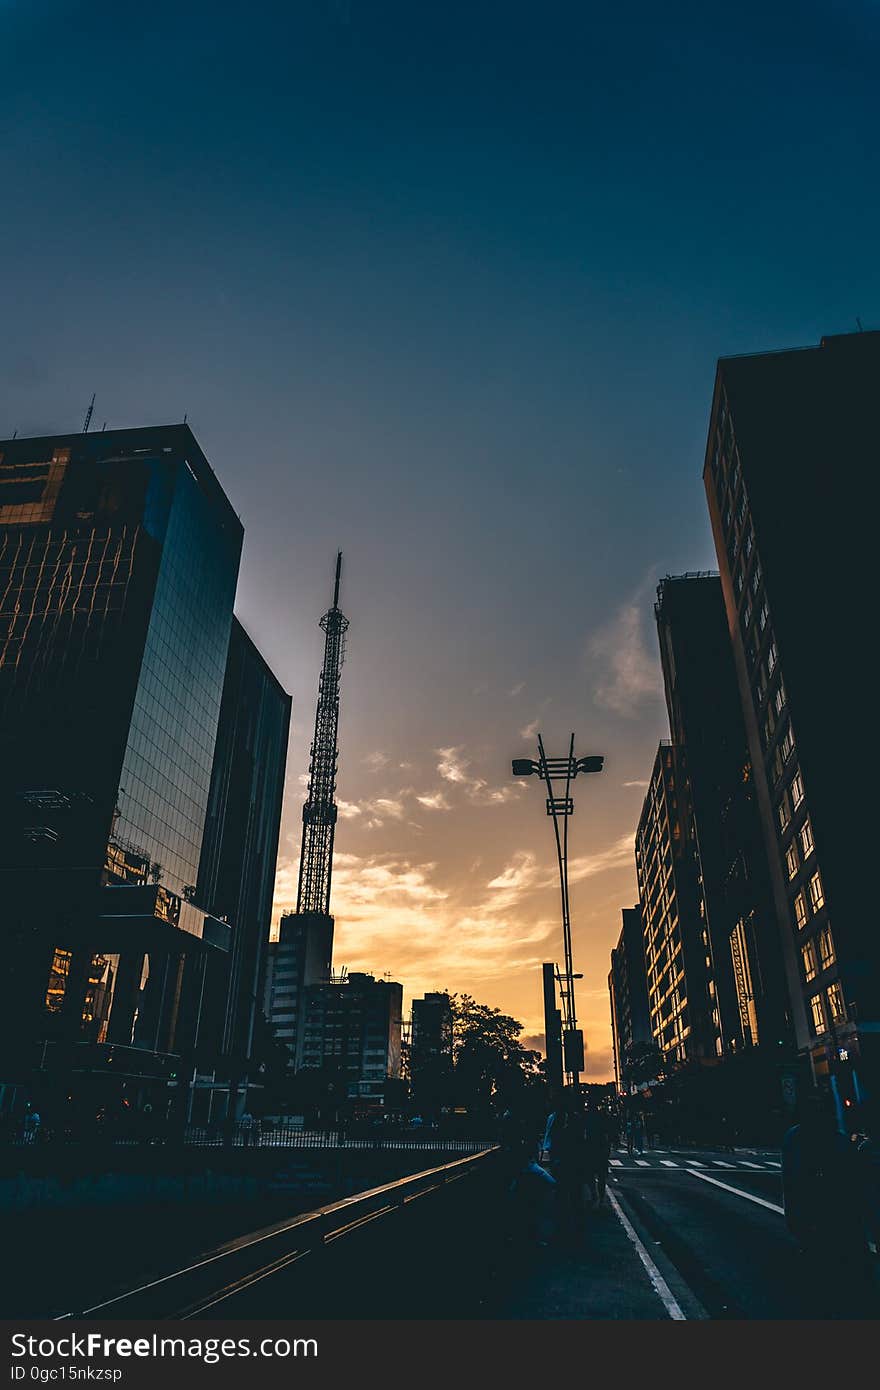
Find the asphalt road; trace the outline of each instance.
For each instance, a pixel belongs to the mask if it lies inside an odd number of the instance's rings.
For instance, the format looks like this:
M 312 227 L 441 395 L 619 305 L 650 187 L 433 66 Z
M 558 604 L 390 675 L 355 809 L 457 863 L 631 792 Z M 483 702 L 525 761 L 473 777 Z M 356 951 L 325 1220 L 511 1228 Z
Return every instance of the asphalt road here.
M 647 1167 L 621 1155 L 621 1167 L 612 1170 L 612 1188 L 625 1202 L 649 1251 L 660 1252 L 709 1317 L 741 1319 L 827 1319 L 876 1317 L 880 1311 L 876 1269 L 866 1274 L 852 1262 L 804 1256 L 789 1235 L 782 1214 L 782 1183 L 778 1154 L 669 1153 L 665 1165 L 653 1154 Z

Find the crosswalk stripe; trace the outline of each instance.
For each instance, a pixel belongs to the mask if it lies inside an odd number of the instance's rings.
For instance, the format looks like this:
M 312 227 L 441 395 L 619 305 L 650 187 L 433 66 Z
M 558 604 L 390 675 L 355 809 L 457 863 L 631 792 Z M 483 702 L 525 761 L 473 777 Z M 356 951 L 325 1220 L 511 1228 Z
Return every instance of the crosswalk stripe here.
M 635 1162 L 637 1166 L 650 1166 L 647 1161 L 643 1160 L 636 1159 Z
M 728 1169 L 733 1169 L 735 1165 L 729 1163 L 721 1160 L 711 1160 L 717 1166 Z
M 760 1170 L 764 1165 L 754 1163 L 746 1160 L 739 1160 L 742 1167 Z
M 622 1166 L 621 1160 L 617 1159 L 610 1159 L 611 1166 L 615 1166 L 619 1167 Z
M 692 1160 L 687 1160 L 687 1166 L 695 1168 L 704 1168 L 706 1165 L 698 1161 Z
M 678 1168 L 679 1166 L 676 1162 L 669 1160 L 661 1160 L 661 1165 L 665 1166 Z

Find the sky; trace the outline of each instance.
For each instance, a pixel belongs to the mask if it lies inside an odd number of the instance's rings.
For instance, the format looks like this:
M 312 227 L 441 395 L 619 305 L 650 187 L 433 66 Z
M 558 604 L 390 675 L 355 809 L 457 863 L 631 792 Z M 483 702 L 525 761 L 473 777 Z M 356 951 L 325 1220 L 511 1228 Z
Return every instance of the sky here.
M 274 916 L 295 903 L 301 807 L 335 550 L 345 551 L 342 605 L 351 622 L 342 689 L 335 963 L 402 980 L 408 1000 L 429 988 L 468 992 L 517 1016 L 531 1040 L 542 1034 L 540 962 L 562 956 L 553 838 L 538 782 L 511 780 L 510 758 L 532 754 L 540 730 L 551 753 L 605 754 L 605 772 L 576 781 L 571 840 L 574 947 L 589 1079 L 612 1074 L 606 975 L 623 908 L 637 900 L 632 839 L 658 739 L 668 735 L 651 605 L 660 576 L 715 566 L 700 475 L 717 357 L 815 343 L 824 334 L 880 326 L 877 86 L 880 16 L 876 0 L 605 5 L 474 0 L 422 6 L 373 0 L 126 5 L 48 0 L 0 0 L 0 437 L 79 429 L 93 391 L 98 429 L 188 419 L 246 527 L 237 612 L 295 702 Z

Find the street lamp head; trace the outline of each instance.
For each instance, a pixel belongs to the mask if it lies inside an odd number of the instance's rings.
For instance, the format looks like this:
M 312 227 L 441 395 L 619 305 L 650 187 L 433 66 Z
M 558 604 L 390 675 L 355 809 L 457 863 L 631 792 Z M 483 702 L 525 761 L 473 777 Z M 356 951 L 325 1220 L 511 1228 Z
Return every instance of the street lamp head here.
M 531 776 L 539 771 L 537 763 L 534 760 L 521 758 L 512 760 L 512 772 L 514 776 Z
M 604 760 L 604 756 L 587 756 L 577 760 L 576 766 L 578 772 L 586 773 L 599 772 L 603 771 Z

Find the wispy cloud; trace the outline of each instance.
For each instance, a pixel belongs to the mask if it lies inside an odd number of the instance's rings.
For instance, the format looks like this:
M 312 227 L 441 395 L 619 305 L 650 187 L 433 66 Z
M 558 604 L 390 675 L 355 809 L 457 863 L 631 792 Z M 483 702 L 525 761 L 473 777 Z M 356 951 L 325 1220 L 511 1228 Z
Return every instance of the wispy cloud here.
M 525 681 L 519 681 L 508 692 L 508 696 L 511 698 L 515 698 L 520 695 L 525 687 Z
M 536 718 L 522 728 L 519 732 L 521 738 L 528 740 L 534 740 L 537 736 L 541 722 Z
M 365 766 L 374 772 L 378 772 L 384 769 L 388 766 L 389 759 L 386 753 L 380 750 L 375 750 L 365 755 L 362 761 Z
M 625 788 L 634 788 L 646 790 L 650 784 L 650 782 L 646 780 L 634 780 L 630 781 L 626 781 L 621 785 Z
M 471 760 L 465 757 L 460 747 L 448 747 L 435 750 L 438 757 L 437 771 L 441 778 L 455 786 L 461 788 L 468 800 L 478 805 L 493 805 L 506 803 L 518 798 L 522 789 L 522 784 L 514 782 L 495 787 L 491 786 L 486 779 L 473 773 Z
M 442 790 L 431 794 L 416 795 L 416 800 L 424 807 L 431 810 L 444 811 L 449 811 L 453 808 Z
M 590 662 L 598 669 L 593 698 L 597 705 L 627 719 L 634 718 L 647 702 L 659 699 L 662 694 L 662 682 L 658 657 L 646 638 L 644 622 L 648 596 L 646 583 L 632 599 L 620 607 L 612 621 L 595 634 L 589 645 Z
M 440 776 L 451 783 L 459 785 L 467 785 L 471 780 L 466 769 L 470 766 L 468 761 L 462 758 L 460 748 L 450 747 L 437 749 L 437 755 L 440 760 L 437 765 L 437 770 Z

